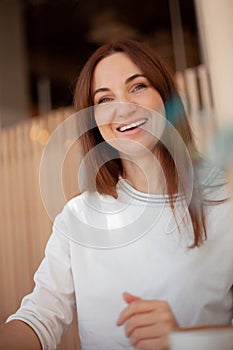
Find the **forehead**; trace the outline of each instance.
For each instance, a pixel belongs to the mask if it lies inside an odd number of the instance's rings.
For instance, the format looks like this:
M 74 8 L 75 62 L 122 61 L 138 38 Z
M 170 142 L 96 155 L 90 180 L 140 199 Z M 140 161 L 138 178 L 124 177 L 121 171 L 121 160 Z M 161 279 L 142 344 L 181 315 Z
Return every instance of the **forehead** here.
M 142 74 L 141 70 L 124 52 L 118 52 L 113 54 L 102 59 L 97 65 L 94 71 L 93 78 L 93 87 L 94 89 L 100 86 L 107 86 L 112 83 L 116 81 L 124 81 L 130 76 L 137 73 Z

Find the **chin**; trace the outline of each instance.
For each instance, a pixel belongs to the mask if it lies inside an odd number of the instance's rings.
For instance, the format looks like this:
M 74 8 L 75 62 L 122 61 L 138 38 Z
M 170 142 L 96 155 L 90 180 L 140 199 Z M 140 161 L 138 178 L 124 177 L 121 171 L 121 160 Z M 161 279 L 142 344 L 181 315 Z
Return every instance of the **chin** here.
M 134 140 L 130 140 L 121 138 L 123 139 L 116 139 L 108 141 L 109 144 L 120 152 L 120 154 L 130 157 L 143 157 L 141 156 L 147 157 L 153 155 L 154 155 L 154 150 L 156 147 L 157 142 L 153 142 L 153 144 L 148 144 L 144 142 L 144 143 Z

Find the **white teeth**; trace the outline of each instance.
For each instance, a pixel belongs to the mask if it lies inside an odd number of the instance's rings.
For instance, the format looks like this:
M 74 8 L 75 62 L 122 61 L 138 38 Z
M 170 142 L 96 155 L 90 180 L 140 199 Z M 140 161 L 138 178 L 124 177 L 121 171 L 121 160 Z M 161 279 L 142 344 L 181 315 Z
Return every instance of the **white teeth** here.
M 132 124 L 125 125 L 119 128 L 118 130 L 122 132 L 123 132 L 130 129 L 141 126 L 142 125 L 146 123 L 148 119 L 144 119 L 136 122 L 130 123 Z

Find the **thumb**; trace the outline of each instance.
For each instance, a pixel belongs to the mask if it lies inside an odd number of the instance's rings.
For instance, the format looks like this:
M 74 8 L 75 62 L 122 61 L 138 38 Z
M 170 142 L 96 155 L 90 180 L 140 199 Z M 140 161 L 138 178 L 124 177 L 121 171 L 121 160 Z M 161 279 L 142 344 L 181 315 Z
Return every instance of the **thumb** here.
M 141 299 L 137 296 L 131 294 L 127 292 L 124 292 L 123 294 L 123 298 L 125 302 L 129 304 L 130 303 L 137 300 L 139 300 Z

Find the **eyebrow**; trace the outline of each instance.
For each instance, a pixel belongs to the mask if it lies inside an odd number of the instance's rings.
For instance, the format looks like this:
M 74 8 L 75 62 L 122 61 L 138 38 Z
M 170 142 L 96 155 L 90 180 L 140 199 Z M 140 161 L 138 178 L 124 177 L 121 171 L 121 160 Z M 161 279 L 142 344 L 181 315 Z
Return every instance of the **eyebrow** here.
M 131 76 L 126 79 L 125 84 L 127 84 L 134 80 L 135 79 L 139 77 L 145 77 L 145 75 L 141 74 L 135 74 Z M 100 92 L 105 92 L 110 91 L 110 89 L 106 87 L 102 87 L 100 88 L 99 88 L 96 90 L 95 91 L 93 94 L 93 99 L 95 95 Z

